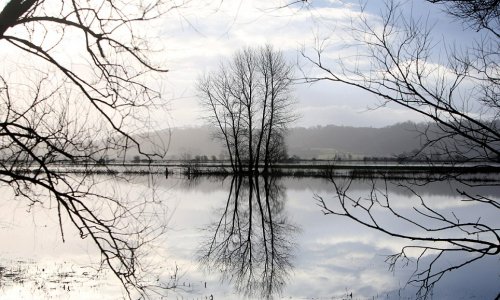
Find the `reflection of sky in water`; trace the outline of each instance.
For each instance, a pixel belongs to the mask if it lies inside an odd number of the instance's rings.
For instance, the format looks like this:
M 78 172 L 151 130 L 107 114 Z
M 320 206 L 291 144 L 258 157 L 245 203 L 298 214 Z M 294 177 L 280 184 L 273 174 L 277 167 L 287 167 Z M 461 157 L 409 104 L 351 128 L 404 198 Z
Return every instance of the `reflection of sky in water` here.
M 97 253 L 89 240 L 82 240 L 78 237 L 78 233 L 70 226 L 65 226 L 65 244 L 62 240 L 55 210 L 42 209 L 35 206 L 30 210 L 34 213 L 27 213 L 28 207 L 26 202 L 14 197 L 7 188 L 0 189 L 2 196 L 0 203 L 0 299 L 95 299 L 101 297 L 112 299 L 112 295 L 122 295 L 120 286 L 107 270 L 99 271 L 98 261 L 95 257 Z
M 315 192 L 331 202 L 331 187 L 326 181 L 318 179 L 284 179 L 280 183 L 285 186 L 284 205 L 282 213 L 286 215 L 287 221 L 301 229 L 289 235 L 296 245 L 293 251 L 291 262 L 293 266 L 282 294 L 285 298 L 310 298 L 341 299 L 352 292 L 354 298 L 397 299 L 405 297 L 414 298 L 415 292 L 411 287 L 401 291 L 414 268 L 412 264 L 393 273 L 388 271 L 388 266 L 384 261 L 386 255 L 395 253 L 408 242 L 377 233 L 347 219 L 333 216 L 324 216 L 313 197 Z M 0 249 L 2 274 L 19 266 L 18 260 L 23 262 L 20 271 L 25 273 L 22 283 L 4 276 L 0 278 L 0 299 L 36 298 L 71 299 L 118 299 L 122 297 L 117 281 L 105 272 L 96 272 L 96 252 L 90 241 L 81 241 L 68 225 L 65 229 L 66 242 L 62 244 L 55 211 L 38 208 L 33 209 L 34 213 L 27 213 L 27 204 L 21 201 L 5 201 L 13 197 L 7 189 L 2 189 L 2 199 L 0 203 Z M 213 214 L 225 207 L 231 182 L 228 178 L 222 183 L 213 179 L 200 179 L 192 184 L 172 178 L 166 180 L 158 178 L 154 183 L 159 200 L 168 208 L 169 220 L 169 230 L 161 242 L 161 246 L 151 253 L 152 261 L 164 268 L 161 278 L 167 277 L 174 266 L 178 265 L 181 289 L 169 293 L 173 298 L 198 299 L 213 295 L 214 299 L 238 299 L 229 283 L 220 284 L 220 275 L 217 270 L 201 271 L 196 259 L 200 244 L 207 234 L 203 229 L 220 217 Z M 450 299 L 463 298 L 492 299 L 500 290 L 500 265 L 498 257 L 489 257 L 446 275 L 438 284 L 434 292 L 434 299 Z M 453 210 L 458 217 L 478 216 L 498 227 L 497 210 L 483 209 L 470 203 L 459 203 L 449 186 L 437 184 L 420 188 L 418 193 L 443 212 Z M 419 200 L 406 191 L 394 191 L 390 189 L 394 207 L 408 213 Z M 134 179 L 134 184 L 125 183 L 114 186 L 124 194 L 145 196 L 144 188 L 152 184 L 145 176 Z M 366 196 L 366 186 L 355 184 L 352 189 L 353 195 Z M 407 233 L 410 228 L 401 227 L 388 217 L 383 223 Z M 60 274 L 72 274 L 70 282 L 52 282 Z M 463 258 L 449 256 L 446 261 L 450 264 Z M 495 190 L 488 189 L 480 192 L 494 196 Z M 45 283 L 45 290 L 38 288 Z

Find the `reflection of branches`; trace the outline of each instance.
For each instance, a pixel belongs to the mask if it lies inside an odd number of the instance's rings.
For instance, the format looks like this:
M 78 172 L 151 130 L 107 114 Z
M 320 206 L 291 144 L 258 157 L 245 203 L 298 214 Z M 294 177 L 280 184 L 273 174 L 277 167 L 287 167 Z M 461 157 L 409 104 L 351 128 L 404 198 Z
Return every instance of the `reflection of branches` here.
M 440 280 L 445 273 L 465 266 L 487 255 L 498 255 L 500 251 L 500 228 L 493 227 L 479 218 L 474 221 L 464 221 L 452 212 L 450 216 L 432 207 L 423 198 L 412 186 L 400 182 L 395 184 L 396 188 L 410 191 L 420 202 L 409 212 L 402 212 L 394 206 L 390 199 L 388 181 L 378 182 L 373 179 L 370 183 L 370 191 L 368 197 L 353 197 L 350 189 L 353 182 L 353 178 L 341 183 L 331 178 L 334 189 L 334 197 L 339 200 L 333 204 L 327 204 L 323 197 L 316 195 L 319 204 L 325 214 L 345 216 L 363 225 L 391 236 L 417 242 L 418 244 L 403 247 L 399 253 L 390 256 L 386 259 L 393 271 L 397 262 L 409 263 L 411 255 L 418 253 L 416 261 L 417 266 L 415 271 L 409 280 L 409 284 L 415 284 L 419 286 L 418 295 L 424 298 L 428 296 L 436 282 Z M 460 194 L 468 197 L 463 201 L 475 201 L 479 204 L 498 206 L 498 200 L 481 197 L 472 197 L 466 192 Z M 446 261 L 446 256 L 453 253 L 460 253 L 472 255 L 464 255 L 462 262 L 455 264 L 442 266 L 441 262 Z M 394 218 L 397 222 L 397 227 L 387 226 L 388 218 Z M 433 256 L 429 262 L 425 262 L 423 257 Z M 402 229 L 409 225 L 412 230 Z
M 127 196 L 110 194 L 109 177 L 105 177 L 106 183 L 103 192 L 103 183 L 99 182 L 103 178 L 98 175 L 91 175 L 73 178 L 55 173 L 52 182 L 45 183 L 46 178 L 41 177 L 35 187 L 28 188 L 18 185 L 22 182 L 28 186 L 33 180 L 28 176 L 33 173 L 18 173 L 15 179 L 17 195 L 36 200 L 39 205 L 52 208 L 50 203 L 55 200 L 63 242 L 66 236 L 64 228 L 68 229 L 66 222 L 73 224 L 82 239 L 88 238 L 93 241 L 101 257 L 102 264 L 113 272 L 122 284 L 130 298 L 136 292 L 145 295 L 150 291 L 168 289 L 174 287 L 176 282 L 157 282 L 152 286 L 149 278 L 142 276 L 155 273 L 146 263 L 146 255 L 151 244 L 166 232 L 166 213 L 163 207 L 155 202 L 155 197 L 150 195 L 141 195 Z M 121 179 L 122 183 L 128 183 L 127 179 Z M 57 189 L 53 186 L 57 181 Z M 32 201 L 31 206 L 36 203 Z
M 283 215 L 283 192 L 274 178 L 247 177 L 233 177 L 226 205 L 219 220 L 208 228 L 212 236 L 207 242 L 202 245 L 200 260 L 206 269 L 219 269 L 223 274 L 223 278 L 233 283 L 237 291 L 245 295 L 254 295 L 258 293 L 261 298 L 270 298 L 282 290 L 291 265 L 290 260 L 290 253 L 292 245 L 290 232 L 297 230 Z
M 311 52 L 303 50 L 303 56 L 316 70 L 312 75 L 304 74 L 306 82 L 324 81 L 343 84 L 379 98 L 382 105 L 396 104 L 413 112 L 431 122 L 423 127 L 417 125 L 415 129 L 421 133 L 421 147 L 413 155 L 428 159 L 431 163 L 437 159 L 446 159 L 451 163 L 469 161 L 480 161 L 488 164 L 500 162 L 500 143 L 499 118 L 500 114 L 499 87 L 498 1 L 479 1 L 427 0 L 444 3 L 452 15 L 480 29 L 490 30 L 476 42 L 460 51 L 446 43 L 446 38 L 439 42 L 433 39 L 433 28 L 426 22 L 427 18 L 419 18 L 404 8 L 403 1 L 387 0 L 380 16 L 369 15 L 362 6 L 361 13 L 349 24 L 353 50 L 346 56 L 334 60 L 326 42 L 318 40 L 315 48 Z M 327 204 L 321 196 L 316 196 L 325 213 L 346 216 L 368 227 L 392 236 L 414 241 L 420 245 L 406 247 L 398 254 L 387 259 L 393 265 L 398 261 L 407 260 L 412 251 L 420 251 L 417 261 L 422 270 L 415 273 L 410 282 L 420 284 L 419 294 L 425 297 L 439 279 L 447 272 L 461 267 L 487 255 L 498 255 L 500 251 L 499 229 L 489 225 L 478 216 L 472 216 L 475 220 L 465 222 L 452 213 L 447 214 L 435 209 L 416 191 L 416 184 L 400 184 L 399 188 L 410 192 L 420 201 L 410 214 L 399 212 L 390 200 L 386 183 L 372 182 L 368 196 L 356 198 L 350 190 L 352 179 L 343 185 L 332 179 L 337 206 Z M 487 197 L 458 191 L 465 201 L 498 210 L 498 201 Z M 460 175 L 458 168 L 450 168 L 437 175 L 429 174 L 429 180 L 421 185 L 431 181 L 446 180 Z M 452 252 L 471 255 L 461 263 L 451 266 L 440 266 Z M 385 222 L 391 217 L 416 231 L 402 232 L 387 226 Z M 423 257 L 429 257 L 430 252 L 436 256 L 427 264 L 423 263 Z M 447 52 L 444 60 L 440 57 L 439 48 Z
M 78 230 L 81 238 L 90 237 L 97 245 L 103 261 L 119 279 L 130 296 L 131 291 L 135 289 L 142 294 L 146 294 L 146 288 L 152 288 L 140 277 L 146 272 L 150 273 L 154 270 L 148 270 L 145 260 L 141 260 L 146 253 L 150 243 L 166 232 L 166 224 L 163 219 L 167 214 L 162 210 L 158 209 L 162 207 L 155 204 L 155 199 L 148 196 L 143 198 L 139 196 L 136 198 L 123 196 L 117 197 L 105 197 L 100 194 L 87 193 L 85 201 L 78 197 L 69 196 L 65 193 L 60 193 L 56 195 L 59 213 L 65 212 Z M 90 204 L 88 200 L 93 200 Z

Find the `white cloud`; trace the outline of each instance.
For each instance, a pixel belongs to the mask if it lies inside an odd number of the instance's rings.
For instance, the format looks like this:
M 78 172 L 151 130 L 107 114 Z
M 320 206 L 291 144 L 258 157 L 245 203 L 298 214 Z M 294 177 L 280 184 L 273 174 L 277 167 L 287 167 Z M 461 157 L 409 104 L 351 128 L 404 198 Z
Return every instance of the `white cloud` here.
M 166 42 L 166 62 L 170 72 L 167 79 L 170 95 L 176 98 L 181 96 L 182 100 L 173 100 L 171 113 L 174 125 L 179 126 L 200 124 L 200 109 L 197 104 L 194 86 L 196 78 L 202 73 L 214 69 L 219 61 L 228 57 L 235 51 L 245 46 L 254 46 L 268 43 L 290 55 L 290 60 L 295 60 L 297 55 L 297 49 L 312 42 L 314 34 L 318 34 L 318 28 L 323 29 L 330 34 L 331 29 L 335 28 L 341 24 L 346 24 L 352 16 L 356 13 L 351 5 L 330 4 L 326 7 L 309 7 L 293 6 L 277 9 L 282 3 L 278 2 L 258 1 L 246 1 L 230 2 L 222 2 L 220 8 L 214 4 L 201 5 L 182 8 L 177 11 L 180 15 L 176 19 L 174 10 L 171 18 L 166 19 L 159 32 Z M 315 120 L 323 119 L 324 123 L 339 123 L 324 116 L 319 118 L 308 114 L 315 113 L 314 109 L 309 109 L 310 101 L 308 94 L 311 89 L 305 86 L 301 86 L 296 88 L 299 93 L 299 110 L 304 113 L 304 121 L 300 124 L 315 125 L 319 124 Z
M 308 4 L 286 6 L 290 1 L 282 0 L 268 1 L 264 0 L 248 1 L 216 1 L 201 0 L 186 2 L 146 27 L 134 29 L 147 35 L 157 37 L 152 41 L 161 51 L 154 53 L 153 61 L 160 62 L 170 71 L 161 83 L 167 99 L 173 99 L 169 104 L 171 120 L 167 126 L 180 126 L 201 124 L 200 118 L 201 110 L 198 106 L 194 87 L 196 79 L 201 73 L 215 69 L 219 60 L 227 58 L 235 51 L 245 46 L 253 46 L 268 43 L 285 52 L 293 62 L 297 59 L 297 49 L 303 46 L 309 49 L 314 46 L 314 39 L 328 37 L 332 47 L 328 48 L 327 59 L 334 60 L 341 54 L 346 57 L 352 50 L 344 47 L 351 37 L 345 29 L 353 18 L 359 17 L 359 3 L 341 0 L 308 1 Z M 376 101 L 370 95 L 339 85 L 327 83 L 310 86 L 303 85 L 296 88 L 298 102 L 297 109 L 302 115 L 302 119 L 295 125 L 308 126 L 330 124 L 380 127 L 408 120 L 421 120 L 417 115 L 399 107 L 392 107 L 366 112 L 367 107 L 372 107 Z M 165 115 L 164 111 L 153 114 L 160 124 Z M 372 21 L 378 18 L 374 15 L 368 15 Z
M 200 116 L 201 112 L 196 100 L 195 81 L 200 74 L 214 69 L 220 60 L 230 57 L 234 51 L 246 46 L 253 46 L 268 43 L 285 52 L 293 62 L 298 58 L 297 50 L 302 46 L 309 47 L 313 46 L 315 37 L 328 37 L 333 46 L 329 51 L 328 57 L 333 60 L 341 53 L 347 54 L 350 50 L 343 47 L 349 37 L 348 32 L 341 30 L 350 24 L 350 20 L 359 16 L 359 6 L 341 1 L 315 2 L 310 6 L 299 5 L 275 9 L 287 2 L 258 0 L 260 1 L 225 1 L 221 3 L 196 2 L 173 12 L 164 20 L 159 33 L 164 42 L 167 67 L 170 71 L 167 79 L 168 93 L 174 99 L 181 98 L 171 102 L 171 114 L 174 126 L 196 125 L 202 123 Z M 388 107 L 368 112 L 367 107 L 372 107 L 377 103 L 373 96 L 339 85 L 328 83 L 310 86 L 305 85 L 297 86 L 298 111 L 303 118 L 294 125 L 309 126 L 330 124 L 379 127 L 409 120 L 418 121 L 423 120 L 417 115 L 399 107 Z

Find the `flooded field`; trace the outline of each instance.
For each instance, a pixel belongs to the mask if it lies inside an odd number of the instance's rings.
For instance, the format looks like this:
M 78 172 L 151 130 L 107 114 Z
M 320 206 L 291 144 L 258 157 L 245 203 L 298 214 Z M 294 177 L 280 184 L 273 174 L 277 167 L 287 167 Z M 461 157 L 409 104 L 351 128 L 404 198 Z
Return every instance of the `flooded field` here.
M 498 210 L 485 203 L 465 201 L 462 192 L 498 200 L 500 192 L 497 186 L 490 184 L 472 187 L 454 182 L 435 182 L 420 186 L 412 183 L 411 188 L 400 182 L 391 182 L 339 179 L 336 184 L 320 178 L 200 177 L 189 179 L 180 176 L 146 175 L 129 175 L 125 176 L 93 175 L 93 185 L 101 193 L 109 194 L 129 205 L 141 204 L 141 213 L 148 217 L 123 220 L 123 229 L 132 228 L 139 219 L 147 229 L 162 228 L 162 233 L 144 244 L 140 254 L 141 264 L 137 271 L 144 287 L 150 287 L 150 298 L 195 299 L 415 299 L 420 282 L 407 283 L 418 268 L 428 264 L 438 255 L 431 250 L 422 254 L 417 267 L 418 249 L 410 249 L 407 253 L 409 260 L 396 263 L 391 270 L 387 256 L 400 252 L 404 246 L 438 245 L 429 241 L 413 241 L 383 233 L 344 216 L 326 214 L 320 199 L 332 210 L 338 209 L 338 188 L 350 184 L 346 193 L 353 199 L 373 199 L 375 185 L 379 196 L 387 196 L 396 212 L 432 227 L 439 220 L 425 218 L 414 209 L 421 207 L 422 200 L 440 214 L 465 222 L 479 222 L 499 229 Z M 65 216 L 60 225 L 55 199 L 43 199 L 38 203 L 29 202 L 5 187 L 1 188 L 0 211 L 0 299 L 122 299 L 127 297 L 122 285 L 107 265 L 101 263 L 101 255 L 91 238 L 80 239 L 80 233 Z M 445 273 L 428 295 L 433 299 L 494 299 L 500 291 L 498 255 L 486 255 L 464 266 Z M 372 212 L 380 225 L 397 233 L 438 237 L 441 233 L 430 234 L 379 208 Z M 443 254 L 444 259 L 436 260 L 437 269 L 457 266 L 476 257 L 477 253 L 460 252 Z M 484 233 L 484 239 L 495 242 L 492 233 Z M 460 237 L 469 235 L 454 229 L 452 234 Z M 94 207 L 101 207 L 98 202 L 93 202 Z M 137 296 L 133 290 L 132 298 Z

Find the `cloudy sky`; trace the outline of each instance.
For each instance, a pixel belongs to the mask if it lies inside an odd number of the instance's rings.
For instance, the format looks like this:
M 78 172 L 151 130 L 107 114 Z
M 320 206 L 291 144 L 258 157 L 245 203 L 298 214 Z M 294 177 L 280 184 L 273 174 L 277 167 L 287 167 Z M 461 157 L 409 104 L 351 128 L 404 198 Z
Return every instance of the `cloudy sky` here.
M 286 6 L 292 1 L 282 0 L 269 1 L 265 0 L 241 1 L 192 1 L 171 12 L 162 22 L 158 30 L 158 38 L 165 40 L 165 63 L 170 72 L 163 86 L 170 103 L 170 127 L 203 125 L 202 112 L 197 102 L 194 86 L 197 77 L 201 74 L 215 69 L 219 61 L 226 59 L 235 51 L 243 47 L 270 44 L 284 52 L 291 62 L 301 66 L 307 72 L 315 72 L 298 53 L 300 49 L 312 50 L 315 44 L 315 36 L 323 39 L 328 38 L 330 44 L 337 45 L 336 50 L 349 43 L 348 28 L 351 20 L 359 16 L 360 6 L 358 1 L 326 0 L 313 0 Z M 327 124 L 380 127 L 408 120 L 422 121 L 420 116 L 395 105 L 377 109 L 378 100 L 373 96 L 342 85 L 329 82 L 323 82 L 312 85 L 304 84 L 295 86 L 295 94 L 297 101 L 297 111 L 302 117 L 294 126 L 311 126 Z M 473 38 L 474 33 L 441 11 L 442 7 L 419 0 L 403 2 L 404 12 L 425 19 L 427 23 L 432 25 L 435 42 L 460 43 Z M 384 1 L 368 1 L 365 12 L 373 24 L 377 24 Z M 345 55 L 356 49 L 343 49 Z M 297 71 L 296 75 L 300 76 L 301 72 Z M 330 58 L 337 54 L 331 53 Z
M 308 53 L 315 47 L 315 38 L 327 39 L 330 46 L 325 53 L 332 65 L 340 56 L 345 57 L 357 53 L 357 47 L 345 47 L 353 42 L 349 28 L 352 20 L 359 18 L 361 7 L 358 0 L 314 0 L 291 2 L 295 0 L 220 0 L 216 1 L 202 0 L 172 0 L 178 7 L 153 24 L 139 30 L 147 30 L 162 46 L 161 51 L 157 52 L 154 61 L 161 61 L 170 72 L 159 83 L 169 104 L 166 111 L 162 109 L 152 115 L 162 127 L 196 126 L 204 124 L 203 117 L 204 113 L 198 104 L 195 87 L 196 80 L 201 74 L 215 70 L 219 61 L 229 59 L 234 52 L 244 47 L 271 44 L 276 49 L 283 51 L 291 63 L 297 65 L 296 77 L 300 77 L 302 72 L 313 73 L 317 71 L 299 54 L 302 48 Z M 338 83 L 321 82 L 314 84 L 299 84 L 295 85 L 296 111 L 301 117 L 293 126 L 311 126 L 331 124 L 337 125 L 382 127 L 409 120 L 423 121 L 421 116 L 399 106 L 393 105 L 376 109 L 380 100 L 371 95 Z M 432 27 L 435 44 L 441 44 L 445 39 L 447 44 L 469 45 L 479 35 L 442 12 L 442 7 L 423 0 L 400 0 L 404 13 L 423 20 Z M 366 1 L 365 15 L 372 25 L 380 24 L 380 14 L 384 7 L 384 0 Z M 4 47 L 2 59 L 18 57 L 18 53 L 11 55 L 15 48 Z M 24 58 L 19 58 L 13 63 L 15 71 Z M 436 47 L 436 53 L 444 56 L 446 52 Z M 7 0 L 0 0 L 0 7 L 4 6 Z M 0 68 L 9 73 L 4 64 Z M 69 43 L 77 43 L 69 38 Z

